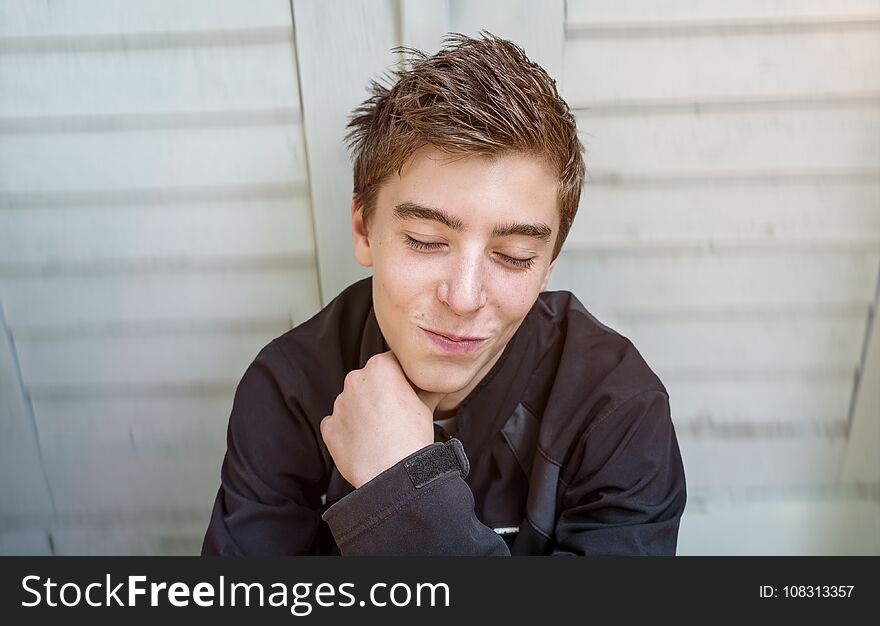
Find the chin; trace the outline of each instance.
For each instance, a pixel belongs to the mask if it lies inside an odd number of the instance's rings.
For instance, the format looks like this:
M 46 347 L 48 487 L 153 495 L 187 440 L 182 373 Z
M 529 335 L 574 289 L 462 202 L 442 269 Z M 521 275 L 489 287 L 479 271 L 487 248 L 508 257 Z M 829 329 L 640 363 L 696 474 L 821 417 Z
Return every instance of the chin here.
M 405 372 L 410 381 L 419 389 L 430 392 L 449 394 L 457 392 L 466 387 L 474 376 L 470 368 L 466 368 L 450 364 L 448 365 L 416 363 L 411 368 L 402 363 Z

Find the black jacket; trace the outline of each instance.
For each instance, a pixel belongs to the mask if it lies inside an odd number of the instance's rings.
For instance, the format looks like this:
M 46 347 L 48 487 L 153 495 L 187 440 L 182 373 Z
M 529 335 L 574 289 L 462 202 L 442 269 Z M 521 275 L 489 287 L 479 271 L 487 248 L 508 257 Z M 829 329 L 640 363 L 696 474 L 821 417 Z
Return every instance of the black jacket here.
M 335 469 L 320 437 L 319 422 L 330 413 L 348 371 L 363 367 L 371 355 L 388 350 L 372 310 L 371 278 L 353 284 L 313 318 L 267 344 L 246 371 L 236 391 L 228 432 L 228 449 L 221 471 L 221 484 L 203 546 L 203 554 L 489 554 L 674 555 L 679 525 L 686 500 L 685 476 L 664 387 L 629 340 L 598 322 L 570 292 L 543 292 L 492 369 L 459 406 L 456 419 L 443 421 L 435 443 L 406 458 L 355 491 Z

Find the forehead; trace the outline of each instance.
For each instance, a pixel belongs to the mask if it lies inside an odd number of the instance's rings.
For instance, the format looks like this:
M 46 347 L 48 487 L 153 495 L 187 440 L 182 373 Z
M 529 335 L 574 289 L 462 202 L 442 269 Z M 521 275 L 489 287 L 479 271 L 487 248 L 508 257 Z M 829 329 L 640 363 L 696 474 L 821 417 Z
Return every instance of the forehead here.
M 538 157 L 519 153 L 506 153 L 490 156 L 469 156 L 451 155 L 433 146 L 424 146 L 414 153 L 397 173 L 391 175 L 381 188 L 377 197 L 377 208 L 387 216 L 398 203 L 409 202 L 439 208 L 455 216 L 467 226 L 481 227 L 482 223 L 493 224 L 512 221 L 542 221 L 556 229 L 558 222 L 558 179 L 553 169 Z

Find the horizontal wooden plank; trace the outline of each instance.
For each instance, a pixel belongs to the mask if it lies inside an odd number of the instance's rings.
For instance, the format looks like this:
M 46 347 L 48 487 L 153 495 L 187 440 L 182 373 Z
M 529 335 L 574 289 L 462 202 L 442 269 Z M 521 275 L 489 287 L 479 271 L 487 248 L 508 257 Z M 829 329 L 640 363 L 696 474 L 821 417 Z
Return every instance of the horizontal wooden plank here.
M 572 21 L 609 22 L 656 22 L 691 20 L 776 20 L 788 18 L 835 18 L 864 15 L 880 12 L 880 0 L 841 0 L 831 3 L 824 0 L 786 0 L 770 2 L 763 0 L 742 0 L 732 3 L 721 0 L 656 0 L 649 2 L 642 0 L 617 0 L 612 3 L 602 0 L 566 0 L 566 19 Z
M 0 142 L 0 190 L 7 193 L 41 192 L 210 185 L 259 184 L 284 180 L 299 181 L 307 177 L 302 131 L 298 125 L 271 126 L 210 129 L 69 134 L 10 135 Z
M 168 188 L 92 189 L 79 190 L 39 191 L 20 193 L 0 193 L 0 209 L 89 208 L 116 206 L 190 204 L 219 204 L 236 201 L 244 203 L 280 199 L 291 200 L 308 193 L 306 181 L 279 180 L 256 184 L 232 185 L 185 186 Z
M 678 239 L 674 240 L 616 241 L 607 241 L 583 243 L 573 243 L 566 248 L 568 257 L 577 259 L 627 257 L 637 258 L 672 257 L 717 254 L 732 256 L 753 256 L 760 257 L 796 254 L 843 255 L 863 256 L 876 254 L 880 247 L 880 237 L 869 234 L 842 238 L 781 239 L 711 238 L 703 240 Z
M 51 515 L 55 512 L 52 496 L 49 490 L 39 448 L 34 438 L 12 437 L 7 435 L 0 440 L 0 520 L 11 515 Z
M 618 37 L 600 38 L 592 37 L 566 38 L 563 80 L 564 96 L 571 106 L 578 107 L 601 103 L 672 99 L 728 99 L 786 97 L 803 98 L 809 95 L 837 95 L 880 91 L 880 78 L 876 69 L 880 56 L 880 38 L 876 29 L 839 32 L 825 31 L 790 34 L 724 34 L 711 36 L 643 37 L 622 42 Z
M 875 182 L 815 183 L 732 187 L 722 191 L 712 187 L 669 188 L 660 193 L 655 189 L 587 185 L 578 213 L 567 240 L 570 244 L 624 241 L 690 240 L 699 241 L 714 238 L 772 240 L 807 240 L 815 238 L 841 239 L 880 234 L 880 178 Z
M 602 22 L 604 23 L 568 21 L 565 27 L 566 36 L 570 38 L 604 38 L 671 37 L 748 35 L 784 35 L 825 32 L 877 31 L 880 27 L 880 15 L 864 15 L 862 16 L 806 17 L 788 17 L 773 19 L 742 19 L 629 22 L 618 23 Z
M 811 169 L 716 171 L 711 172 L 699 171 L 666 173 L 662 172 L 645 173 L 631 172 L 626 173 L 590 170 L 587 185 L 592 186 L 625 187 L 647 189 L 705 188 L 728 189 L 755 186 L 792 185 L 812 184 L 818 181 L 822 184 L 873 184 L 880 180 L 880 168 L 848 168 L 832 170 L 815 170 Z
M 293 45 L 288 42 L 273 44 L 137 50 L 120 53 L 49 53 L 38 55 L 8 53 L 0 55 L 0 83 L 5 86 L 0 95 L 0 118 L 15 117 L 67 116 L 239 111 L 274 109 L 299 110 L 298 81 Z
M 693 425 L 704 426 L 711 431 L 713 424 L 721 427 L 745 423 L 773 425 L 779 423 L 832 426 L 846 420 L 853 387 L 853 380 L 829 378 L 816 380 L 787 380 L 773 379 L 734 381 L 724 378 L 712 380 L 668 378 L 658 371 L 669 393 L 672 416 L 677 428 L 689 428 Z
M 735 171 L 809 170 L 820 173 L 828 170 L 880 168 L 880 108 L 855 108 L 851 109 L 776 111 L 751 111 L 706 115 L 641 115 L 618 117 L 579 115 L 577 120 L 587 152 L 588 171 L 606 173 L 675 174 L 701 172 L 706 175 Z
M 844 437 L 809 436 L 786 439 L 725 440 L 717 438 L 694 438 L 680 435 L 678 439 L 682 455 L 689 488 L 739 488 L 764 486 L 823 485 L 836 484 L 839 464 L 842 460 L 846 442 Z
M 60 515 L 69 515 L 82 512 L 92 514 L 101 513 L 123 515 L 127 512 L 161 509 L 167 510 L 180 509 L 203 511 L 207 523 L 220 480 L 219 472 L 225 448 L 157 449 L 141 450 L 128 446 L 93 446 L 89 448 L 47 448 L 44 455 L 45 463 Z
M 52 556 L 53 552 L 49 532 L 39 529 L 29 529 L 31 530 L 0 531 L 0 555 L 5 556 Z
M 131 445 L 139 449 L 155 447 L 176 447 L 184 449 L 199 445 L 221 448 L 225 445 L 226 430 L 233 400 L 233 391 L 184 395 L 162 393 L 160 388 L 155 393 L 147 396 L 66 398 L 44 399 L 38 397 L 34 399 L 34 409 L 41 440 L 48 447 L 87 448 L 91 446 L 116 446 Z
M 292 39 L 291 30 L 288 26 L 243 29 L 239 28 L 218 30 L 132 32 L 121 34 L 78 35 L 7 37 L 0 38 L 0 53 L 7 54 L 100 53 L 122 53 L 137 50 L 171 49 L 178 48 L 205 48 L 231 46 L 244 46 L 274 44 L 289 44 Z
M 80 36 L 151 31 L 210 30 L 292 25 L 289 4 L 284 0 L 193 0 L 183 3 L 172 0 L 138 0 L 121 3 L 111 0 L 69 0 L 60 3 L 23 0 L 6 0 L 0 6 L 0 37 L 49 36 Z
M 201 333 L 189 335 L 177 334 L 169 335 L 114 337 L 70 337 L 66 339 L 55 338 L 45 341 L 29 339 L 17 341 L 23 379 L 26 386 L 65 385 L 71 386 L 103 384 L 190 383 L 240 377 L 258 352 L 274 338 L 284 333 L 288 328 L 280 327 L 273 330 L 250 331 L 212 335 Z
M 7 324 L 5 313 L 0 300 L 0 438 L 7 441 L 12 440 L 21 441 L 30 445 L 36 455 L 35 436 L 33 418 L 26 394 L 22 384 L 17 357 L 11 332 Z
M 314 255 L 313 231 L 308 197 L 301 196 L 297 198 L 243 202 L 233 201 L 203 204 L 140 205 L 91 207 L 31 208 L 20 210 L 0 210 L 0 264 L 82 261 L 104 259 L 113 260 L 164 257 L 234 257 L 274 254 Z
M 169 321 L 230 320 L 268 316 L 278 316 L 292 319 L 293 324 L 298 324 L 314 314 L 319 308 L 317 277 L 314 266 L 280 266 L 273 269 L 222 268 L 215 271 L 188 270 L 147 272 L 134 275 L 124 273 L 80 275 L 66 274 L 43 277 L 7 278 L 0 282 L 0 294 L 10 327 L 59 324 Z
M 740 307 L 774 305 L 804 305 L 863 302 L 872 301 L 878 274 L 879 254 L 806 253 L 724 254 L 713 252 L 691 254 L 643 256 L 622 256 L 579 258 L 564 250 L 550 279 L 550 288 L 570 290 L 600 319 L 608 318 L 613 309 L 624 306 L 665 307 L 680 309 L 707 307 Z
M 699 511 L 689 503 L 681 522 L 677 554 L 682 556 L 717 555 L 742 556 L 776 555 L 785 556 L 851 556 L 880 555 L 880 501 L 855 494 L 825 495 L 821 491 L 814 496 L 808 493 L 780 495 L 769 498 L 720 498 L 708 500 Z
M 262 255 L 206 257 L 170 256 L 132 258 L 69 260 L 63 263 L 48 261 L 5 263 L 0 264 L 0 276 L 10 279 L 15 278 L 99 275 L 103 276 L 126 275 L 133 277 L 147 273 L 191 271 L 219 272 L 234 270 L 274 270 L 284 268 L 309 267 L 313 265 L 314 259 L 311 254 L 260 254 Z
M 613 320 L 603 320 L 613 325 L 616 330 L 631 340 L 648 362 L 676 368 L 743 368 L 752 367 L 770 369 L 777 367 L 834 365 L 855 367 L 859 360 L 867 321 L 867 313 L 859 317 L 830 317 L 823 319 L 699 320 L 690 319 L 644 322 L 625 322 L 617 323 Z
M 55 554 L 63 556 L 198 556 L 201 551 L 201 546 L 211 513 L 207 512 L 203 521 L 185 522 L 172 522 L 134 523 L 122 525 L 100 525 L 72 528 L 64 528 L 51 531 Z
M 863 350 L 859 360 L 859 377 L 855 386 L 850 421 L 850 431 L 851 435 L 845 461 L 840 469 L 840 482 L 855 483 L 880 484 L 880 456 L 877 451 L 880 447 L 880 319 L 877 315 L 877 309 L 880 305 L 880 283 L 878 289 L 874 300 L 875 314 L 867 327 Z

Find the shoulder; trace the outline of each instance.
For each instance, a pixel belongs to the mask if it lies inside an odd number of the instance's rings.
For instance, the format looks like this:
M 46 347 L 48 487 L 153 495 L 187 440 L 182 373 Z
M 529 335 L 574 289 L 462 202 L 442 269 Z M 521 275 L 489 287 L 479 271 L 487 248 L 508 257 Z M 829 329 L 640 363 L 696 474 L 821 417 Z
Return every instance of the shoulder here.
M 580 381 L 585 384 L 603 382 L 603 387 L 625 396 L 633 393 L 650 389 L 657 389 L 665 392 L 665 387 L 630 339 L 597 319 L 574 294 L 567 291 L 543 292 L 539 297 L 538 316 L 538 327 L 554 327 L 559 336 L 555 339 L 562 344 L 558 374 Z
M 347 372 L 358 367 L 358 362 L 364 342 L 369 331 L 369 320 L 372 315 L 372 281 L 368 278 L 352 284 L 312 317 L 273 340 L 265 349 L 273 349 L 283 356 L 288 365 L 297 375 L 309 380 L 311 386 L 319 388 L 329 381 L 342 381 Z
M 367 279 L 353 284 L 311 318 L 272 340 L 260 350 L 245 372 L 238 387 L 237 394 L 258 402 L 260 397 L 265 397 L 270 391 L 289 405 L 297 407 L 302 413 L 319 419 L 326 415 L 341 387 L 346 373 L 355 367 L 363 341 L 366 321 L 372 310 L 371 281 Z
M 606 419 L 636 419 L 639 407 L 648 406 L 665 409 L 657 412 L 668 414 L 668 393 L 662 382 L 630 339 L 597 319 L 572 293 L 565 291 L 543 292 L 538 300 L 537 321 L 538 333 L 555 332 L 556 356 L 553 363 L 555 370 L 551 389 L 547 397 L 544 418 L 550 421 L 544 426 L 553 433 L 551 441 L 547 440 L 545 452 L 560 461 L 572 452 L 572 445 Z

